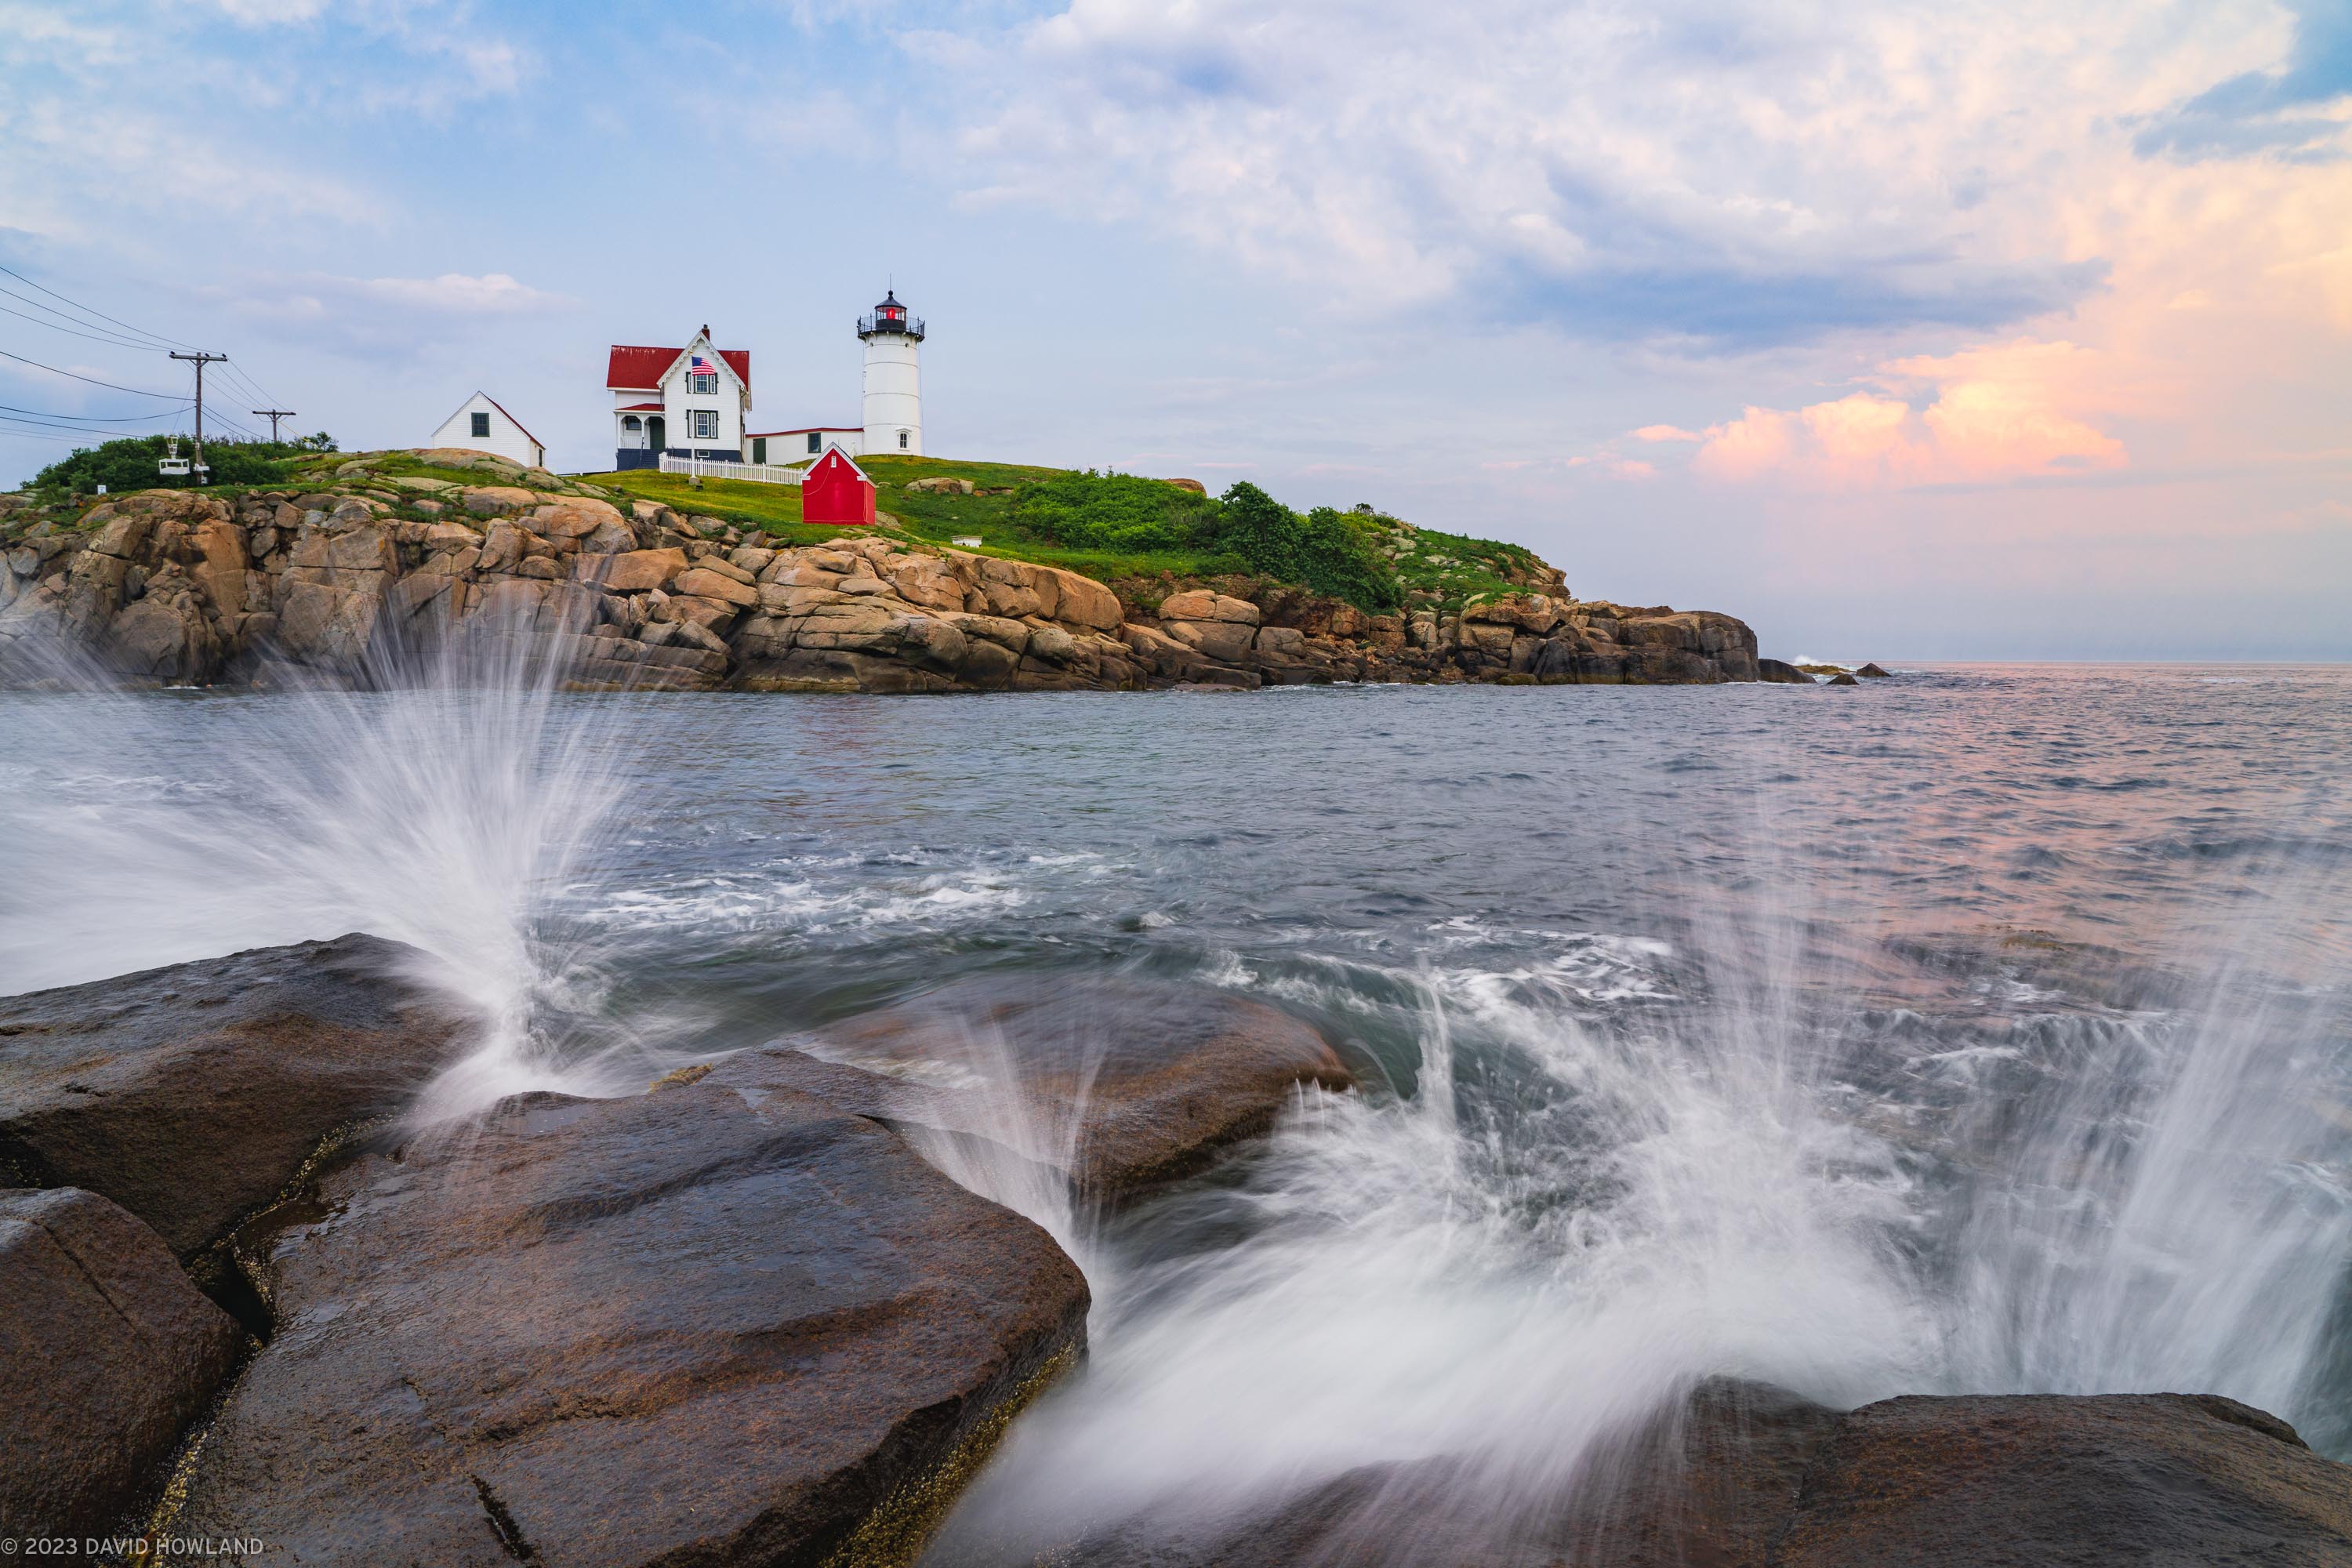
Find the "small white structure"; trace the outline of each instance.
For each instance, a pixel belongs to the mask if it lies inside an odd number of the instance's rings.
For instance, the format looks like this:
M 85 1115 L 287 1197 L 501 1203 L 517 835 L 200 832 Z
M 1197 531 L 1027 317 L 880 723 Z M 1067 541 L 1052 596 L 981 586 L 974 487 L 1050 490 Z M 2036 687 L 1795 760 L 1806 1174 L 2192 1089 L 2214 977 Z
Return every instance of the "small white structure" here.
M 896 299 L 892 289 L 870 314 L 859 320 L 857 334 L 865 345 L 863 451 L 854 455 L 922 454 L 919 376 L 919 347 L 925 337 L 925 324 Z
M 469 448 L 505 457 L 530 468 L 545 468 L 545 449 L 542 444 L 487 394 L 478 391 L 442 424 L 425 445 L 429 447 Z
M 751 405 L 750 351 L 716 349 L 706 324 L 684 348 L 611 345 L 606 389 L 613 394 L 617 468 L 656 468 L 663 454 L 740 463 L 743 458 L 745 421 Z
M 852 457 L 862 454 L 864 430 L 855 426 L 807 426 L 790 429 L 748 434 L 750 461 L 755 464 L 797 464 L 822 456 L 826 448 L 837 447 Z

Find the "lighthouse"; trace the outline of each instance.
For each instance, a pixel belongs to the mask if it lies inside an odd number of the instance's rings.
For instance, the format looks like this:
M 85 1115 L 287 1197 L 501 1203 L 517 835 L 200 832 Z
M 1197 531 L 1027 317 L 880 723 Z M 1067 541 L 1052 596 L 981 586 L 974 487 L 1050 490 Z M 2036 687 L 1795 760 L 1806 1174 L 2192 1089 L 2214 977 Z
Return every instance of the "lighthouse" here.
M 919 353 L 925 333 L 925 322 L 912 316 L 892 291 L 857 323 L 857 334 L 864 344 L 864 452 L 869 455 L 922 454 Z

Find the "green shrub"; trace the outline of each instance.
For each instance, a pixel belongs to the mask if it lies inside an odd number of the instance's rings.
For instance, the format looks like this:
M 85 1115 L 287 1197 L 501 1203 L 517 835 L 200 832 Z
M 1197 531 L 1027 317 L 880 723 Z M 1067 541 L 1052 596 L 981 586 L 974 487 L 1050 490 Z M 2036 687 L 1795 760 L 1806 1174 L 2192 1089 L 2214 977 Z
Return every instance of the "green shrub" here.
M 1252 482 L 1235 481 L 1222 497 L 1216 535 L 1218 544 L 1246 560 L 1254 572 L 1285 582 L 1302 581 L 1298 556 L 1304 521 Z
M 1238 480 L 1225 491 L 1218 515 L 1215 544 L 1244 558 L 1255 572 L 1280 581 L 1301 584 L 1318 595 L 1342 599 L 1373 613 L 1395 608 L 1403 603 L 1403 588 L 1389 562 L 1377 551 L 1360 522 L 1330 508 L 1318 508 L 1302 518 L 1251 483 Z
M 1315 509 L 1307 514 L 1298 547 L 1299 579 L 1318 594 L 1345 600 L 1362 609 L 1377 613 L 1396 609 L 1404 603 L 1404 588 L 1392 565 L 1375 547 L 1364 526 L 1349 515 L 1327 507 Z
M 1074 548 L 1134 552 L 1188 549 L 1197 542 L 1216 506 L 1204 497 L 1153 479 L 1089 470 L 1063 473 L 1022 486 L 1012 508 L 1012 521 L 1040 536 Z
M 36 490 L 92 493 L 102 483 L 113 493 L 193 482 L 188 479 L 167 479 L 158 473 L 157 463 L 167 452 L 167 437 L 160 436 L 120 437 L 91 448 L 79 448 L 38 472 L 27 487 Z M 206 440 L 205 453 L 214 484 L 264 484 L 282 478 L 282 460 L 336 448 L 331 437 L 321 432 L 292 442 Z M 181 457 L 193 458 L 193 442 L 181 439 Z

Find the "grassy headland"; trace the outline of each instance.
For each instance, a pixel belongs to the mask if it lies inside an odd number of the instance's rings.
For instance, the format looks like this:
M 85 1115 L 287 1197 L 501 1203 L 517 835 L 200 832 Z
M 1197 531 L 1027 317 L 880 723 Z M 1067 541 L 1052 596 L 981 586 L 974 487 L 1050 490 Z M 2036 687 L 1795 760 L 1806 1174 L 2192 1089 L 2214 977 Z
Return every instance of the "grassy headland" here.
M 959 538 L 979 538 L 978 552 L 1066 568 L 1110 584 L 1129 602 L 1154 607 L 1167 594 L 1199 585 L 1256 597 L 1266 588 L 1349 603 L 1373 614 L 1410 608 L 1448 609 L 1515 589 L 1559 588 L 1558 575 L 1524 547 L 1420 528 L 1368 506 L 1296 512 L 1247 481 L 1211 497 L 1196 483 L 1132 475 L 919 457 L 879 456 L 860 460 L 877 484 L 880 528 L 913 542 L 947 547 Z M 215 494 L 286 487 L 369 492 L 421 519 L 432 510 L 415 504 L 453 487 L 508 483 L 660 502 L 683 514 L 709 516 L 789 545 L 824 542 L 839 531 L 805 522 L 798 487 L 635 470 L 558 477 L 488 458 L 396 449 L 367 453 L 338 453 L 323 434 L 301 444 L 216 450 Z M 127 439 L 72 455 L 23 487 L 31 504 L 8 507 L 0 533 L 17 535 L 44 521 L 72 530 L 90 510 L 98 482 L 115 494 L 154 485 L 152 442 Z
M 1546 583 L 1549 569 L 1521 546 L 1422 529 L 1370 509 L 1293 512 L 1253 485 L 1237 484 L 1216 499 L 1174 481 L 1119 474 L 917 457 L 879 456 L 859 459 L 876 484 L 884 525 L 917 541 L 946 546 L 958 537 L 981 539 L 978 552 L 1061 566 L 1111 584 L 1130 598 L 1155 602 L 1160 594 L 1200 583 L 1288 584 L 1377 612 L 1413 605 L 1445 606 Z M 796 487 L 706 478 L 697 489 L 684 476 L 633 470 L 580 476 L 599 487 L 765 531 L 786 543 L 819 542 L 835 530 L 804 523 Z M 926 479 L 963 480 L 971 489 L 908 487 Z

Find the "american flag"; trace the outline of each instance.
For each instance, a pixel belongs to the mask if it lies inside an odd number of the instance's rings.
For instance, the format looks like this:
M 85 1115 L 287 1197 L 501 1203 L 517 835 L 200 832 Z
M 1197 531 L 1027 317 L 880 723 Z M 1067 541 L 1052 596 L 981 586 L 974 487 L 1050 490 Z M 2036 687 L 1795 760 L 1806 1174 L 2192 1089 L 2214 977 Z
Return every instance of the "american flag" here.
M 715 374 L 715 366 L 701 355 L 690 355 L 690 373 L 696 374 Z

